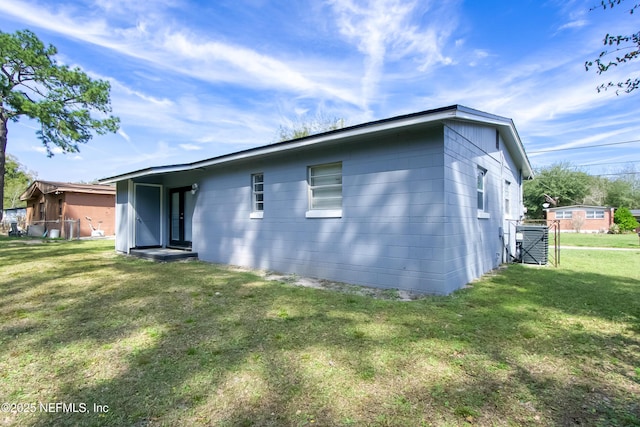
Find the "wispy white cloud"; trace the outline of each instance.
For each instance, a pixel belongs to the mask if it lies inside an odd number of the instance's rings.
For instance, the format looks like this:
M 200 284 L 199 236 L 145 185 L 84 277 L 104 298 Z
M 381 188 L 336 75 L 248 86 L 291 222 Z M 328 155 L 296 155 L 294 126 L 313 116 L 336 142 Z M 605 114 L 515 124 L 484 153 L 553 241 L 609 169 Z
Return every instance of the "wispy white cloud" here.
M 22 21 L 27 23 L 32 27 L 43 28 L 49 30 L 82 40 L 93 42 L 103 41 L 104 45 L 109 45 L 106 41 L 111 32 L 108 25 L 104 19 L 82 19 L 74 16 L 67 13 L 67 10 L 56 11 L 52 11 L 40 4 L 14 0 L 6 0 L 0 3 L 0 12 L 8 16 L 12 16 Z
M 410 58 L 414 60 L 419 71 L 425 71 L 435 64 L 449 64 L 453 60 L 444 53 L 444 44 L 456 26 L 455 14 L 456 4 L 451 2 L 447 3 L 446 8 L 436 8 L 437 3 L 432 1 L 426 2 L 394 0 L 371 0 L 367 1 L 349 0 L 330 0 L 329 3 L 332 7 L 336 16 L 336 24 L 341 34 L 364 55 L 364 73 L 361 81 L 363 104 L 365 109 L 379 97 L 378 86 L 383 76 L 385 62 Z M 416 16 L 425 16 L 426 23 L 418 22 Z M 445 15 L 444 11 L 449 11 L 447 19 L 443 19 Z M 418 10 L 419 5 L 422 10 Z
M 312 82 L 283 62 L 242 46 L 234 45 L 217 41 L 197 41 L 184 33 L 177 32 L 166 35 L 164 42 L 165 51 L 178 55 L 178 57 L 188 59 L 209 65 L 209 69 L 223 68 L 226 72 L 233 72 L 237 70 L 241 70 L 262 80 L 275 80 L 283 83 L 297 90 L 308 90 L 314 87 Z M 227 71 L 230 66 L 232 71 Z M 223 66 L 219 66 L 222 61 Z
M 540 13 L 532 17 L 545 28 L 527 27 L 537 41 L 521 51 L 512 39 L 497 36 L 480 12 L 468 13 L 473 7 L 460 1 L 412 0 L 328 0 L 288 6 L 285 14 L 278 5 L 265 1 L 200 3 L 190 0 L 152 0 L 135 3 L 127 0 L 0 0 L 0 23 L 3 27 L 32 28 L 45 42 L 52 41 L 60 48 L 60 62 L 80 65 L 93 77 L 110 81 L 113 111 L 123 120 L 119 134 L 96 137 L 83 151 L 82 167 L 90 173 L 107 165 L 120 171 L 167 163 L 185 162 L 272 142 L 280 124 L 294 123 L 297 116 L 323 113 L 346 119 L 351 124 L 458 103 L 513 118 L 528 149 L 581 146 L 617 139 L 630 139 L 638 130 L 635 105 L 625 96 L 616 97 L 614 92 L 598 94 L 594 88 L 602 82 L 620 80 L 633 73 L 624 67 L 601 76 L 584 71 L 584 60 L 597 56 L 606 31 L 626 31 L 634 21 L 624 18 L 618 22 L 609 11 L 590 12 L 581 0 L 552 0 L 524 8 L 512 3 L 503 30 L 515 33 L 530 21 L 523 11 Z M 33 123 L 26 120 L 12 125 L 10 147 L 32 154 L 36 143 Z M 562 153 L 531 156 L 541 162 L 564 157 Z M 55 162 L 71 162 L 71 156 L 56 156 Z M 576 159 L 583 150 L 569 151 Z
M 149 22 L 147 17 L 142 17 L 143 21 L 132 22 L 129 26 L 110 26 L 104 18 L 83 18 L 66 10 L 55 11 L 49 6 L 13 0 L 7 0 L 0 3 L 0 12 L 9 14 L 36 26 L 103 47 L 148 62 L 154 66 L 210 82 L 223 82 L 240 84 L 249 87 L 261 87 L 318 96 L 336 97 L 346 102 L 357 103 L 359 98 L 350 90 L 348 85 L 336 85 L 328 81 L 310 79 L 304 71 L 316 68 L 317 59 L 307 66 L 303 58 L 287 58 L 287 62 L 243 46 L 213 39 L 203 34 L 196 35 L 182 28 L 170 29 L 165 22 Z M 115 9 L 114 2 L 105 2 L 104 8 Z M 328 63 L 322 68 L 331 69 Z
M 143 2 L 138 2 L 127 0 L 93 0 L 94 5 L 109 13 L 119 13 L 123 14 L 138 13 L 147 13 L 152 10 L 163 9 L 169 7 L 175 7 L 180 5 L 181 1 L 179 0 L 146 0 Z
M 42 146 L 31 146 L 31 150 L 42 154 L 48 154 L 46 147 Z M 57 154 L 61 154 L 64 152 L 63 151 L 60 147 L 54 146 L 52 147 L 51 148 L 51 153 L 55 155 Z
M 483 49 L 474 49 L 471 55 L 469 63 L 468 61 L 469 66 L 474 67 L 478 65 L 478 63 L 484 60 L 490 56 L 490 54 L 487 50 Z
M 559 27 L 559 31 L 561 31 L 567 29 L 571 29 L 580 28 L 585 26 L 588 25 L 588 21 L 584 19 L 576 19 L 578 20 L 571 21 L 564 24 Z
M 202 150 L 202 147 L 198 145 L 194 144 L 186 143 L 184 144 L 179 144 L 179 147 L 186 151 L 197 151 Z
M 120 128 L 117 133 L 121 136 L 128 142 L 130 142 L 131 141 L 129 135 L 125 133 L 125 131 L 121 128 Z

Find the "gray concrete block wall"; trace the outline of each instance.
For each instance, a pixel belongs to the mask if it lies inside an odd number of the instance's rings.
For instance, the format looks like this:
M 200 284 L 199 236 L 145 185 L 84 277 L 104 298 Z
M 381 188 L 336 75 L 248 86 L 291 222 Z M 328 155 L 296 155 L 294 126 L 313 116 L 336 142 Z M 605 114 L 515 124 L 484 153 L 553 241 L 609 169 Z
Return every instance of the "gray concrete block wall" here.
M 405 289 L 438 294 L 447 294 L 500 264 L 503 245 L 498 229 L 509 229 L 504 212 L 503 187 L 505 179 L 512 183 L 511 218 L 522 216 L 521 181 L 513 160 L 499 139 L 500 149 L 496 149 L 496 131 L 493 127 L 446 121 L 444 126 L 409 132 L 394 132 L 372 140 L 362 139 L 341 144 L 303 149 L 287 154 L 282 152 L 272 155 L 196 171 L 172 173 L 140 178 L 141 181 L 163 185 L 165 219 L 169 208 L 168 197 L 170 189 L 199 183 L 193 215 L 193 248 L 203 260 L 272 270 L 371 286 Z M 342 217 L 338 218 L 307 218 L 308 202 L 307 167 L 342 161 L 343 183 Z M 116 209 L 118 229 L 117 250 L 125 252 L 132 243 L 127 241 L 130 236 L 128 181 L 118 182 Z M 251 218 L 252 203 L 251 178 L 252 173 L 263 173 L 265 205 L 262 219 Z M 478 218 L 476 195 L 476 170 L 479 165 L 487 170 L 486 188 L 488 218 Z
M 455 288 L 463 285 L 495 268 L 502 262 L 504 247 L 500 234 L 507 225 L 504 209 L 504 198 L 503 185 L 505 180 L 511 182 L 514 190 L 519 187 L 519 174 L 509 153 L 502 149 L 496 149 L 496 131 L 494 127 L 450 122 L 445 129 L 445 169 L 446 179 L 445 188 L 448 211 L 448 238 L 445 252 L 447 256 L 447 283 Z M 487 217 L 478 216 L 477 201 L 476 172 L 479 165 L 486 170 L 485 187 Z M 521 197 L 512 197 L 513 218 L 521 215 Z M 503 142 L 499 138 L 499 147 L 503 147 Z
M 203 260 L 261 268 L 365 285 L 413 290 L 435 293 L 447 293 L 442 245 L 446 238 L 442 223 L 445 215 L 442 131 L 434 130 L 425 133 L 401 134 L 389 139 L 311 150 L 221 169 L 202 179 L 193 220 L 194 234 L 193 248 Z M 308 207 L 307 166 L 341 161 L 343 173 L 342 218 L 305 218 Z M 251 197 L 250 175 L 257 172 L 264 173 L 265 204 L 263 219 L 250 219 Z

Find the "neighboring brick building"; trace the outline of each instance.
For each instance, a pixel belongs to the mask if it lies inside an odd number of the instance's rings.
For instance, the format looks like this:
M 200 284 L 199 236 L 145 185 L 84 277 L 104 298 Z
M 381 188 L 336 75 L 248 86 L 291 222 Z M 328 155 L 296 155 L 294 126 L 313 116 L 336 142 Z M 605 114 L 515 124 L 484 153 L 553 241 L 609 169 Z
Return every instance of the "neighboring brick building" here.
M 58 230 L 62 238 L 78 237 L 78 219 L 79 221 L 79 237 L 91 236 L 92 230 L 91 225 L 104 231 L 104 236 L 115 235 L 115 187 L 107 185 L 78 184 L 42 181 L 34 181 L 21 196 L 20 199 L 26 201 L 27 205 L 26 221 L 28 225 L 39 227 L 43 230 Z M 75 228 L 71 231 L 71 221 L 75 221 Z M 87 217 L 91 218 L 90 222 Z
M 559 220 L 560 224 L 560 231 L 565 232 L 607 232 L 614 222 L 614 212 L 615 208 L 611 207 L 595 206 L 575 205 L 573 206 L 566 206 L 546 209 L 546 215 L 547 223 L 550 225 L 553 220 Z

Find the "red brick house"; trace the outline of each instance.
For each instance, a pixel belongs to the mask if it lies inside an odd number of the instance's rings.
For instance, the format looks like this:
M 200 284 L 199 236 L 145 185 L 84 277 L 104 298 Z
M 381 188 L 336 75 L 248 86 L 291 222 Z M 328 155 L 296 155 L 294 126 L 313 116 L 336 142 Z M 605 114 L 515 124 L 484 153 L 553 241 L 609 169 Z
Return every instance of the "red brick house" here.
M 52 230 L 58 230 L 60 237 L 66 238 L 92 236 L 92 227 L 102 230 L 105 236 L 115 235 L 115 187 L 107 185 L 79 184 L 43 181 L 39 180 L 32 183 L 19 198 L 27 203 L 26 224 L 36 231 L 29 234 L 38 235 L 48 231 L 50 236 Z
M 615 208 L 611 207 L 578 205 L 566 206 L 546 209 L 546 214 L 547 224 L 550 225 L 552 221 L 558 220 L 560 225 L 560 231 L 565 232 L 586 232 L 590 233 L 601 232 L 608 232 L 610 227 L 614 222 L 614 214 Z

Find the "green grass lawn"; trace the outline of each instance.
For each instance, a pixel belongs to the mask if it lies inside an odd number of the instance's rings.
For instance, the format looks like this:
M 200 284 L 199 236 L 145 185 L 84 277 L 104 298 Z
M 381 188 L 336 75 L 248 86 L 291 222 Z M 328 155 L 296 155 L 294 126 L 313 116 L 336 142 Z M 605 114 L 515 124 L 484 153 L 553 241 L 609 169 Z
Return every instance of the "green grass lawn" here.
M 560 268 L 513 265 L 447 297 L 428 297 L 410 302 L 392 301 L 264 281 L 260 276 L 199 262 L 161 264 L 115 255 L 110 241 L 54 242 L 28 245 L 18 240 L 0 240 L 0 402 L 12 403 L 14 412 L 0 412 L 0 426 L 307 426 L 383 426 L 540 425 L 629 426 L 640 424 L 640 251 L 565 251 Z M 64 413 L 73 409 L 87 413 Z
M 625 248 L 640 249 L 640 239 L 636 233 L 618 234 L 577 233 L 560 233 L 560 242 L 562 246 L 596 247 L 621 248 Z M 553 242 L 553 234 L 550 237 L 550 242 Z

